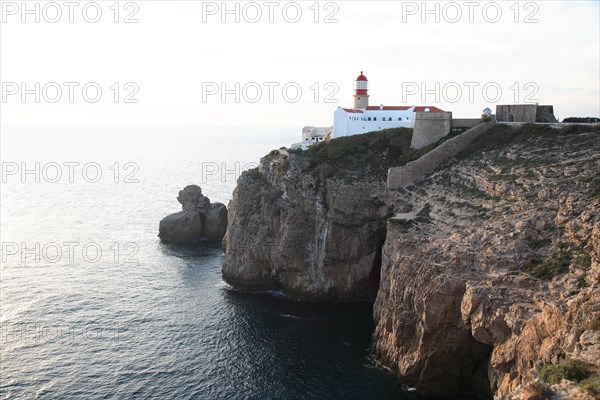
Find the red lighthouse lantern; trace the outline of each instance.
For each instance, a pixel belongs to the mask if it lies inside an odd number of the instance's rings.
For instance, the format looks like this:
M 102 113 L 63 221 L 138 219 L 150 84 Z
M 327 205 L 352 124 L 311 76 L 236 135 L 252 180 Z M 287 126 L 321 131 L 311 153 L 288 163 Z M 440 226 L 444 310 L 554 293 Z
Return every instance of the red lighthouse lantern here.
M 354 109 L 366 109 L 368 105 L 368 99 L 369 97 L 368 92 L 369 86 L 368 79 L 363 74 L 362 70 L 361 73 L 357 78 L 354 84 L 354 88 L 355 92 L 354 97 Z

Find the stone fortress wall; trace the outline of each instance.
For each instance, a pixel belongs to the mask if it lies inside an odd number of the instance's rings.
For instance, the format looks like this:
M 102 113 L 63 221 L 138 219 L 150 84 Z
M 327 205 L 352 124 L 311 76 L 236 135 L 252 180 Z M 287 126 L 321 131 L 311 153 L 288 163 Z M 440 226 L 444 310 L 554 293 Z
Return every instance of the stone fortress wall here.
M 418 159 L 400 167 L 390 168 L 388 171 L 387 188 L 394 190 L 412 183 L 425 175 L 434 171 L 436 167 L 449 158 L 453 157 L 465 149 L 477 138 L 483 134 L 496 124 L 494 120 L 490 122 L 482 122 L 460 135 L 450 139 Z
M 481 118 L 469 119 L 453 119 L 452 112 L 434 113 L 424 112 L 416 113 L 415 120 L 415 124 L 413 130 L 413 137 L 411 143 L 411 148 L 420 149 L 428 145 L 436 142 L 441 138 L 447 135 L 452 129 L 469 129 L 474 127 L 481 123 Z
M 452 119 L 451 125 L 453 130 L 456 129 L 462 129 L 466 128 L 469 129 L 474 127 L 481 123 L 481 118 L 474 118 L 466 119 L 468 118 L 465 118 L 461 119 Z
M 450 112 L 433 113 L 427 112 L 415 113 L 415 121 L 413 131 L 413 135 L 411 143 L 411 148 L 420 149 L 432 143 L 436 142 L 441 138 L 447 135 L 451 129 L 452 113 Z
M 496 120 L 499 122 L 514 122 L 537 123 L 556 123 L 557 121 L 554 115 L 553 105 L 521 104 L 512 104 L 510 105 L 496 105 Z

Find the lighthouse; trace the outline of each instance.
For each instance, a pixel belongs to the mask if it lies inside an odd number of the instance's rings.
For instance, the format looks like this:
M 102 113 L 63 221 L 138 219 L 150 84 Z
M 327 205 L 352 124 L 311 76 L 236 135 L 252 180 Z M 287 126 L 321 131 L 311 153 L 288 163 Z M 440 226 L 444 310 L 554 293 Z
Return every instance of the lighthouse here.
M 293 144 L 292 149 L 301 147 L 305 149 L 312 144 L 337 138 L 396 128 L 414 128 L 418 118 L 423 126 L 423 121 L 442 121 L 440 131 L 444 131 L 440 137 L 446 135 L 450 127 L 452 115 L 434 106 L 418 106 L 412 105 L 390 106 L 379 105 L 375 106 L 369 106 L 369 83 L 362 71 L 354 83 L 354 103 L 353 108 L 338 107 L 334 114 L 333 126 L 320 128 L 309 126 L 305 127 L 302 132 L 302 142 Z
M 366 109 L 368 106 L 369 100 L 368 102 L 369 97 L 368 92 L 369 87 L 367 78 L 363 74 L 362 70 L 361 73 L 357 78 L 354 85 L 355 94 L 354 95 L 354 109 Z

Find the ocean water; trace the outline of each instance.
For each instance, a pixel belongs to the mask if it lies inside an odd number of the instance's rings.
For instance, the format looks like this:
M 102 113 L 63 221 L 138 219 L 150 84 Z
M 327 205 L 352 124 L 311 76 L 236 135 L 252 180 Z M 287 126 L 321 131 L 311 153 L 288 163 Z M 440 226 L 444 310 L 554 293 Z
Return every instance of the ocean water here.
M 401 383 L 372 360 L 370 346 L 373 328 L 371 304 L 331 306 L 294 303 L 275 293 L 250 294 L 233 291 L 221 279 L 222 252 L 219 245 L 177 246 L 161 244 L 157 236 L 159 220 L 168 214 L 180 210 L 176 193 L 187 184 L 199 184 L 211 201 L 229 202 L 240 170 L 253 167 L 262 155 L 296 140 L 298 132 L 293 128 L 90 126 L 31 126 L 2 126 L 1 139 L 2 180 L 1 189 L 1 220 L 2 262 L 0 274 L 0 399 L 73 399 L 188 398 L 209 399 L 404 399 L 417 397 L 403 392 Z

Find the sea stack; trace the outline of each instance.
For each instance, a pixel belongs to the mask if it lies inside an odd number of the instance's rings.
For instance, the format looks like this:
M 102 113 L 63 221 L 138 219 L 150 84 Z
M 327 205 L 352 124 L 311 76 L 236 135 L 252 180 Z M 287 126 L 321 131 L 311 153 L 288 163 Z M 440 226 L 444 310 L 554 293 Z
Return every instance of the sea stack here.
M 177 199 L 182 205 L 182 211 L 169 215 L 161 220 L 159 226 L 159 236 L 163 242 L 172 243 L 192 243 L 201 241 L 205 241 L 217 243 L 221 241 L 225 234 L 227 227 L 227 208 L 221 203 L 211 203 L 209 198 L 202 194 L 202 189 L 196 185 L 189 185 L 179 192 Z

